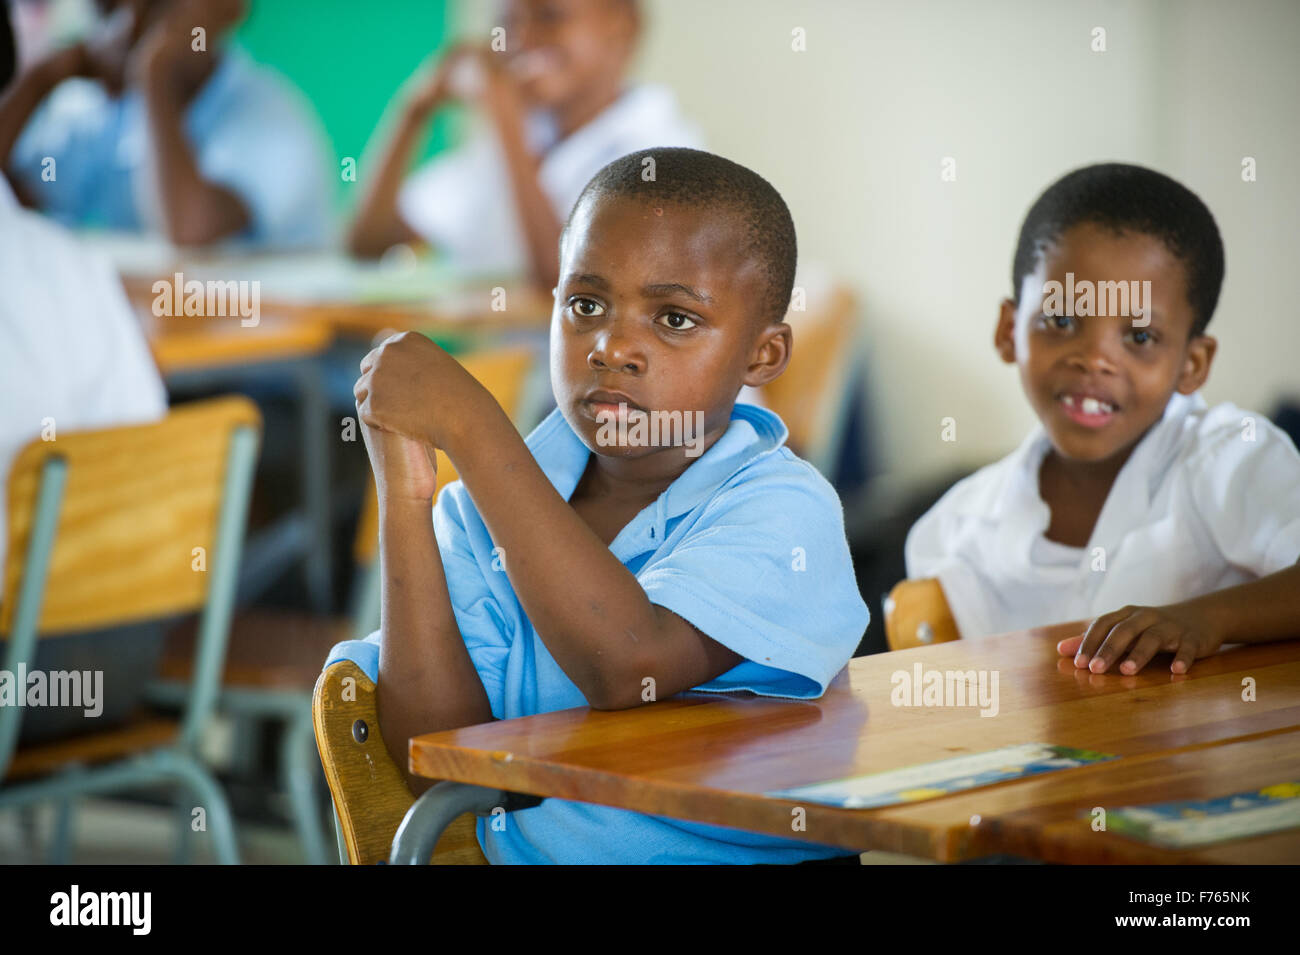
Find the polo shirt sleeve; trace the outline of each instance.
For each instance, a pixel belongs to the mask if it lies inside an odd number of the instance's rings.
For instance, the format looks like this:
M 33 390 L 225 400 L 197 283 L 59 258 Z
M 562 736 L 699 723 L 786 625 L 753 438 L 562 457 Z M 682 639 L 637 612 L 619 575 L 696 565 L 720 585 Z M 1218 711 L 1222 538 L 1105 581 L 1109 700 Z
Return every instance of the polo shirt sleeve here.
M 1195 508 L 1213 540 L 1227 562 L 1261 577 L 1295 565 L 1300 559 L 1300 455 L 1288 436 L 1260 415 L 1233 409 L 1228 421 L 1225 414 L 1191 461 L 1191 490 Z
M 816 699 L 850 658 L 865 632 L 870 614 L 858 591 L 844 528 L 841 503 L 831 486 L 805 462 L 793 460 L 778 473 L 724 486 L 677 545 L 663 557 L 644 566 L 637 576 L 651 602 L 676 613 L 709 637 L 744 657 L 746 661 L 719 677 L 694 689 L 711 692 L 746 690 L 766 696 Z
M 492 570 L 490 539 L 486 553 L 487 567 L 482 566 L 465 528 L 464 509 L 470 504 L 461 484 L 457 481 L 441 491 L 433 513 L 434 527 L 455 618 L 468 652 L 486 692 L 493 717 L 504 719 L 506 664 L 514 628 L 502 611 L 492 585 L 509 587 L 505 572 Z M 343 641 L 332 649 L 325 666 L 345 658 L 356 662 L 373 682 L 378 682 L 379 656 L 382 634 L 378 630 L 362 640 Z M 499 574 L 500 581 L 487 578 L 488 573 Z

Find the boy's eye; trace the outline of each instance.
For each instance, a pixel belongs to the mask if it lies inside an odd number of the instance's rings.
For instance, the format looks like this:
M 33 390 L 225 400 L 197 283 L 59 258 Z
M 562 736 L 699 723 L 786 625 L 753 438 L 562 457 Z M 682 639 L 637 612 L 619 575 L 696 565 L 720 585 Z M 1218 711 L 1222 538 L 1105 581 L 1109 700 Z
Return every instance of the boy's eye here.
M 661 323 L 674 330 L 688 330 L 697 326 L 695 321 L 683 313 L 671 312 L 660 317 Z
M 604 314 L 604 306 L 592 299 L 579 297 L 570 301 L 570 308 L 578 315 L 582 317 L 597 317 Z
M 1131 340 L 1138 345 L 1145 345 L 1149 343 L 1153 343 L 1155 340 L 1154 336 L 1148 331 L 1144 329 L 1134 329 L 1130 334 Z
M 1048 327 L 1063 330 L 1070 328 L 1074 323 L 1075 319 L 1072 316 L 1061 314 L 1057 315 L 1044 316 L 1044 321 Z

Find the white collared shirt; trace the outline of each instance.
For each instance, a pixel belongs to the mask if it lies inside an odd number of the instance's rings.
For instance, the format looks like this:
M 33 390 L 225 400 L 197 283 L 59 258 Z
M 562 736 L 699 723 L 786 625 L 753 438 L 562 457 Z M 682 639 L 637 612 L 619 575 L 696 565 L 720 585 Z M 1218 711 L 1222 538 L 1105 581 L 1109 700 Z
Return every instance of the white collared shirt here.
M 1039 470 L 1050 443 L 1040 426 L 1014 453 L 959 482 L 912 527 L 905 546 L 908 578 L 938 577 L 964 639 L 1100 615 L 1128 605 L 1159 605 L 1178 602 L 1277 572 L 1300 561 L 1300 456 L 1288 436 L 1262 416 L 1224 403 L 1210 410 L 1200 395 L 1174 395 L 1161 419 L 1139 443 L 1117 477 L 1087 545 L 1070 560 L 1068 549 L 1044 539 L 1051 512 L 1038 493 Z
M 167 410 L 166 393 L 137 319 L 126 299 L 119 277 L 107 259 L 87 252 L 68 231 L 39 215 L 20 208 L 0 174 L 0 349 L 0 527 L 0 574 L 5 560 L 7 479 L 14 458 L 25 445 L 53 429 L 53 438 L 77 430 L 139 423 L 161 418 Z
M 397 202 L 401 216 L 415 232 L 447 256 L 455 267 L 466 272 L 516 274 L 528 268 L 527 248 L 502 150 L 494 130 L 480 127 L 460 146 L 428 162 L 403 185 Z M 541 157 L 539 180 L 558 217 L 564 222 L 588 180 L 608 163 L 628 153 L 648 147 L 699 147 L 703 141 L 698 129 L 681 115 L 674 94 L 664 86 L 649 85 L 632 87 L 602 113 L 561 141 L 542 113 L 530 114 L 526 132 L 530 148 Z

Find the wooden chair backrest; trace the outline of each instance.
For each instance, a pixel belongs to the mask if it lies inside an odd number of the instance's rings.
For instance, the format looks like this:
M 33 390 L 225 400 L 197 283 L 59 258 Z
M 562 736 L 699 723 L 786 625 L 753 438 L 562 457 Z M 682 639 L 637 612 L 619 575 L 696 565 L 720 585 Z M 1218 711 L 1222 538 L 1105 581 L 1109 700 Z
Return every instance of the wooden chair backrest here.
M 375 686 L 355 663 L 341 660 L 328 667 L 318 679 L 313 696 L 313 724 L 326 778 L 333 799 L 350 864 L 369 865 L 388 861 L 394 835 L 415 798 L 388 753 L 378 723 Z M 488 864 L 477 842 L 475 816 L 467 813 L 455 820 L 442 835 L 430 860 L 432 864 Z
M 769 408 L 781 417 L 789 431 L 789 445 L 805 458 L 814 455 L 827 436 L 826 431 L 834 426 L 838 413 L 837 406 L 849 384 L 856 319 L 855 299 L 847 289 L 837 287 L 817 307 L 804 312 L 790 312 L 785 319 L 792 327 L 794 345 L 788 366 L 780 376 L 761 390 Z
M 208 589 L 207 563 L 212 557 L 231 433 L 241 427 L 260 429 L 261 417 L 255 405 L 244 397 L 228 396 L 177 407 L 158 423 L 55 435 L 54 441 L 35 440 L 23 449 L 12 464 L 7 487 L 7 542 L 0 633 L 10 633 L 44 469 L 50 458 L 61 458 L 67 463 L 67 476 L 38 624 L 40 635 L 110 626 L 198 610 L 206 603 Z
M 886 639 L 891 651 L 957 640 L 960 634 L 939 581 L 933 578 L 900 581 L 884 601 Z
M 511 418 L 515 419 L 522 405 L 528 376 L 533 362 L 533 352 L 525 348 L 503 348 L 468 354 L 457 358 L 464 368 L 487 389 Z M 354 544 L 354 557 L 358 565 L 367 565 L 376 557 L 378 543 L 378 513 L 377 494 L 372 477 L 368 483 Z M 441 450 L 436 450 L 437 491 L 459 478 L 450 460 Z

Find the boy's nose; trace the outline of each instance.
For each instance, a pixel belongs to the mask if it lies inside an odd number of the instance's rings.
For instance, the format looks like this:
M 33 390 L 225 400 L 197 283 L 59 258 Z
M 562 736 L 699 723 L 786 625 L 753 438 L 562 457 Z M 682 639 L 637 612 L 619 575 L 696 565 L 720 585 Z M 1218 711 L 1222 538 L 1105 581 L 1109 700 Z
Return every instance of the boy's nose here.
M 1092 317 L 1084 320 L 1091 325 L 1076 341 L 1076 347 L 1069 355 L 1068 362 L 1071 366 L 1086 372 L 1113 373 L 1117 368 L 1117 352 L 1123 349 L 1121 337 L 1118 328 L 1110 327 L 1117 319 Z
M 633 338 L 607 330 L 598 336 L 588 356 L 589 366 L 596 369 L 622 371 L 638 374 L 645 370 L 645 356 Z

